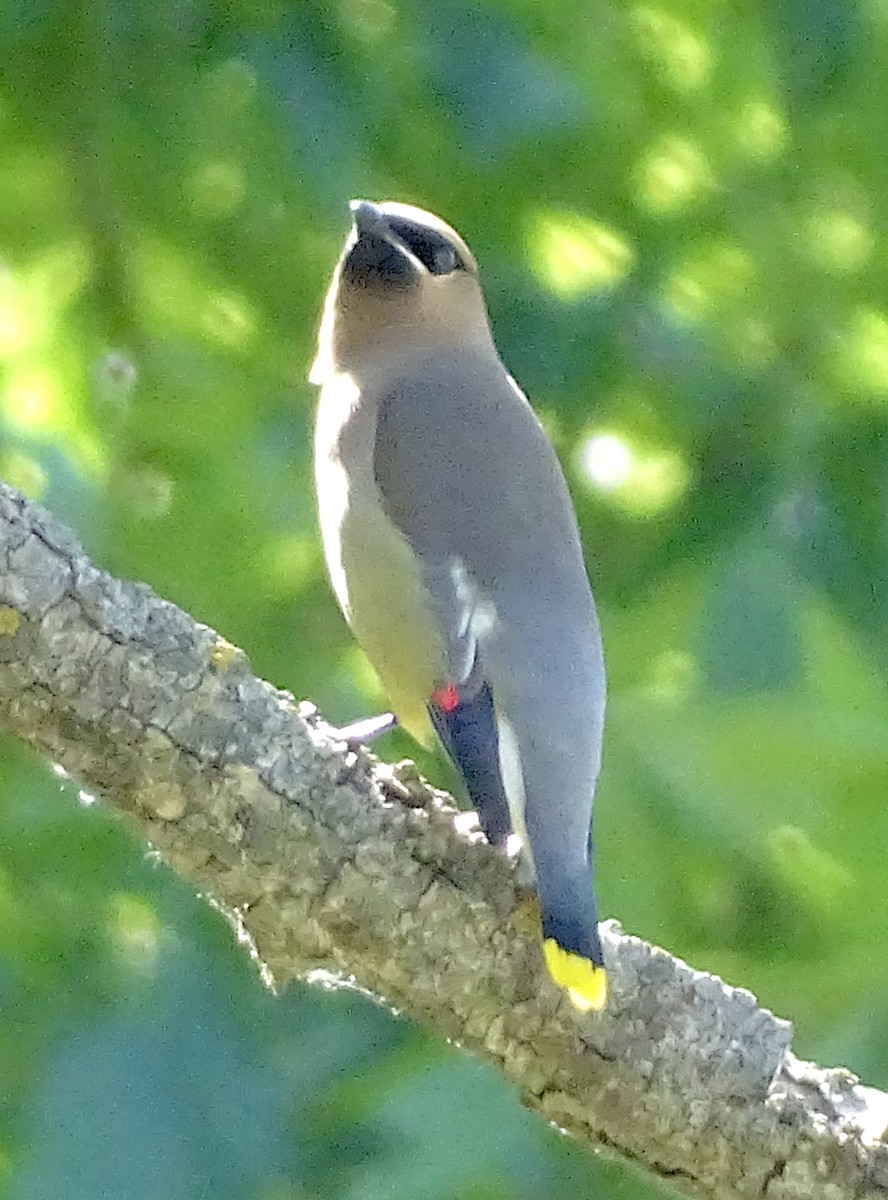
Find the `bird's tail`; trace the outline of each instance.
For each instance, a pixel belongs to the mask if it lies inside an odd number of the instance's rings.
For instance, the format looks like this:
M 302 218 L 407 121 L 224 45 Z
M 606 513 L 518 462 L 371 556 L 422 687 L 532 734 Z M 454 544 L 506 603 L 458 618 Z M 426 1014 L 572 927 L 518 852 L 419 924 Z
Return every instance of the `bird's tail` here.
M 597 917 L 589 894 L 579 911 L 583 913 L 583 920 L 558 918 L 557 910 L 547 908 L 541 896 L 541 904 L 545 963 L 554 983 L 565 990 L 575 1007 L 582 1011 L 601 1011 L 607 1002 L 608 988 L 601 943 L 597 926 Z
M 580 820 L 574 836 L 562 837 L 562 824 L 550 810 L 547 820 L 531 822 L 537 829 L 518 828 L 503 773 L 503 759 L 514 758 L 512 774 L 520 792 L 524 789 L 523 772 L 516 741 L 509 725 L 496 710 L 491 689 L 485 682 L 471 697 L 454 694 L 451 703 L 430 702 L 429 715 L 441 741 L 464 780 L 486 836 L 495 845 L 502 845 L 512 828 L 530 842 L 524 847 L 535 876 L 541 911 L 545 964 L 554 983 L 567 992 L 573 1004 L 582 1011 L 601 1011 L 607 1001 L 607 982 L 585 847 L 589 827 Z M 524 809 L 523 793 L 516 807 Z

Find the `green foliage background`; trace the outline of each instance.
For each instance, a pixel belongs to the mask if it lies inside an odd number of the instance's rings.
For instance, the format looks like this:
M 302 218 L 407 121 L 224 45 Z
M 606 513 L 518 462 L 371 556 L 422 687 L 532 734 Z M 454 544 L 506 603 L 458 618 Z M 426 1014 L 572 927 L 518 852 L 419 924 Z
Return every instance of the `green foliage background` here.
M 398 198 L 434 209 L 464 232 L 480 259 L 499 347 L 548 424 L 570 475 L 604 624 L 611 686 L 605 769 L 598 798 L 597 849 L 601 907 L 631 930 L 745 986 L 796 1024 L 797 1051 L 888 1085 L 886 878 L 888 247 L 886 240 L 887 0 L 665 0 L 645 3 L 419 0 L 156 0 L 6 0 L 0 17 L 0 472 L 75 527 L 98 564 L 151 585 L 246 649 L 257 671 L 341 721 L 374 710 L 382 701 L 337 612 L 322 571 L 308 467 L 313 398 L 305 381 L 320 300 L 347 226 L 347 197 Z M 12 744 L 0 746 L 0 1188 L 9 1200 L 373 1199 L 650 1198 L 652 1185 L 581 1153 L 527 1115 L 493 1073 L 353 994 L 300 987 L 269 997 L 221 921 L 103 811 Z M 443 762 L 424 759 L 426 772 L 446 783 Z M 414 752 L 390 738 L 383 755 Z

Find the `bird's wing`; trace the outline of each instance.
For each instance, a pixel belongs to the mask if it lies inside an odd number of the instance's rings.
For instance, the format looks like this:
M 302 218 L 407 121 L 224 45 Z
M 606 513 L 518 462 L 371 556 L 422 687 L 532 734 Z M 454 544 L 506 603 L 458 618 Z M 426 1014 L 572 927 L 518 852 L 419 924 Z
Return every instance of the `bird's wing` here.
M 374 460 L 375 479 L 386 515 L 406 539 L 414 553 L 444 651 L 447 678 L 429 699 L 428 710 L 433 726 L 464 779 L 488 839 L 500 845 L 514 826 L 502 774 L 499 725 L 486 649 L 497 619 L 490 579 L 482 578 L 478 566 L 483 560 L 496 575 L 491 535 L 509 502 L 506 496 L 484 496 L 486 452 L 474 440 L 485 437 L 483 408 L 467 390 L 468 380 L 457 372 L 444 379 L 434 369 L 393 387 L 379 405 Z M 468 446 L 459 450 L 460 426 L 472 412 L 478 427 L 469 433 Z

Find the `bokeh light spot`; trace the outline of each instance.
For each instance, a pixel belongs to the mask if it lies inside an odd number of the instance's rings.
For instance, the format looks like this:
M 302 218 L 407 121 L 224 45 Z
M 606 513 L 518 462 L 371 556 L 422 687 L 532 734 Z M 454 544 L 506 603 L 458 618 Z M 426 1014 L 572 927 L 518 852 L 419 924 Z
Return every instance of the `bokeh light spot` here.
M 196 216 L 211 219 L 221 219 L 231 217 L 240 206 L 246 194 L 246 181 L 242 168 L 234 162 L 217 160 L 204 163 L 193 172 L 186 185 L 186 194 Z
M 746 369 L 755 369 L 766 365 L 774 361 L 777 355 L 777 346 L 773 331 L 765 321 L 755 316 L 745 316 L 729 321 L 725 329 L 725 337 L 728 348 L 737 362 Z
M 741 152 L 750 159 L 763 162 L 772 160 L 784 150 L 787 141 L 788 129 L 786 121 L 776 108 L 762 100 L 748 100 L 740 109 L 735 123 L 734 134 L 736 143 Z
M 773 328 L 759 313 L 760 277 L 755 263 L 749 254 L 736 243 L 717 240 L 695 246 L 679 265 L 672 270 L 664 281 L 660 295 L 668 314 L 684 323 L 708 324 L 716 328 L 727 351 L 735 361 L 747 370 L 756 370 L 773 361 L 778 351 Z
M 111 943 L 129 968 L 143 972 L 152 971 L 159 952 L 161 925 L 153 908 L 144 898 L 128 893 L 119 893 L 110 899 L 107 928 Z
M 317 538 L 312 534 L 294 534 L 277 537 L 267 543 L 262 554 L 261 565 L 262 576 L 266 584 L 279 595 L 292 597 L 315 581 L 322 570 L 322 562 Z
M 857 311 L 850 320 L 844 335 L 840 338 L 835 356 L 835 369 L 840 381 L 855 392 L 881 398 L 888 394 L 888 317 L 882 312 L 870 309 Z
M 12 426 L 31 432 L 45 431 L 58 424 L 59 410 L 59 397 L 57 381 L 50 371 L 41 367 L 23 367 L 14 373 L 3 395 L 3 410 L 7 419 Z
M 634 173 L 639 202 L 642 207 L 653 214 L 666 216 L 680 212 L 700 200 L 713 185 L 713 176 L 708 160 L 698 145 L 689 139 L 667 134 L 647 150 L 637 165 Z
M 392 5 L 382 0 L 348 0 L 342 7 L 341 18 L 345 27 L 351 31 L 356 32 L 362 40 L 369 44 L 373 44 L 390 31 L 395 20 L 395 13 Z
M 790 825 L 784 825 L 771 831 L 767 838 L 767 847 L 777 874 L 795 895 L 816 909 L 827 909 L 841 902 L 844 894 L 853 883 L 852 875 L 833 855 L 815 846 L 805 829 Z
M 6 147 L 6 151 L 0 161 L 0 194 L 5 209 L 17 209 L 34 217 L 66 210 L 65 206 L 70 202 L 70 181 L 63 167 L 61 157 L 40 150 Z
M 28 309 L 27 300 L 17 278 L 12 271 L 6 268 L 0 268 L 0 359 L 12 359 L 31 348 L 39 338 L 39 324 Z
M 674 14 L 664 9 L 651 6 L 640 6 L 632 13 L 632 27 L 643 53 L 657 64 L 663 77 L 676 91 L 687 92 L 697 90 L 710 79 L 713 61 L 711 45 L 706 38 Z
M 689 484 L 690 472 L 683 458 L 678 452 L 663 446 L 642 446 L 623 434 L 611 431 L 599 431 L 589 436 L 581 445 L 579 454 L 580 470 L 583 478 L 618 508 L 636 517 L 651 517 L 671 506 L 679 499 Z
M 256 329 L 256 317 L 251 307 L 244 297 L 232 292 L 224 293 L 218 292 L 210 295 L 203 314 L 203 327 L 213 340 L 233 348 L 243 348 L 249 344 Z
M 673 314 L 683 320 L 696 323 L 704 320 L 710 315 L 712 308 L 712 296 L 701 279 L 685 269 L 679 269 L 672 273 L 665 283 L 663 290 L 663 299 Z
M 595 486 L 604 491 L 611 491 L 624 485 L 631 474 L 633 461 L 632 453 L 628 445 L 620 438 L 614 435 L 602 433 L 589 438 L 582 449 L 582 463 L 586 476 Z
M 631 269 L 634 259 L 634 252 L 625 237 L 599 223 L 573 213 L 545 213 L 537 216 L 532 225 L 529 241 L 531 267 L 543 286 L 560 298 L 570 300 L 586 294 L 611 288 L 621 281 Z
M 825 270 L 836 274 L 851 274 L 857 272 L 867 264 L 873 253 L 875 239 L 871 230 L 864 222 L 850 213 L 838 210 L 816 212 L 811 215 L 804 224 L 803 252 L 814 262 Z
M 62 310 L 66 303 L 80 294 L 88 282 L 93 266 L 93 257 L 84 241 L 78 238 L 70 238 L 50 245 L 30 264 L 25 276 L 27 287 L 32 296 L 35 307 L 44 306 L 56 311 Z
M 210 82 L 210 100 L 229 115 L 235 110 L 243 107 L 252 100 L 258 89 L 258 78 L 255 70 L 244 58 L 232 57 L 221 64 L 213 71 Z
M 735 305 L 737 300 L 747 297 L 755 274 L 754 265 L 749 255 L 734 243 L 718 241 L 696 247 L 670 275 L 665 282 L 662 293 L 664 301 L 673 314 L 684 320 L 698 322 L 709 319 L 728 304 Z
M 673 648 L 663 652 L 655 658 L 652 665 L 649 691 L 655 698 L 665 703 L 676 703 L 687 698 L 692 691 L 698 675 L 697 664 L 692 655 L 685 651 Z

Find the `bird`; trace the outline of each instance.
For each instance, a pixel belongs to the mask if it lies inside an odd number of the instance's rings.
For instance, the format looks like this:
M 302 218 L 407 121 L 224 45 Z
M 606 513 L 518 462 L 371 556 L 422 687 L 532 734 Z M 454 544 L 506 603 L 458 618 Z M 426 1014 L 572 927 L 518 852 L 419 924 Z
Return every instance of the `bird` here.
M 436 733 L 463 780 L 488 841 L 503 849 L 514 834 L 539 901 L 545 964 L 551 978 L 581 1012 L 603 1010 L 608 992 L 592 875 L 591 809 L 601 761 L 606 683 L 600 627 L 568 487 L 557 455 L 531 405 L 502 362 L 494 342 L 476 260 L 462 236 L 434 214 L 406 203 L 353 200 L 352 223 L 324 301 L 310 381 L 320 387 L 314 435 L 314 465 L 320 528 L 330 580 L 343 614 L 383 685 L 397 723 L 426 745 Z M 374 732 L 386 727 L 386 718 L 367 725 Z

